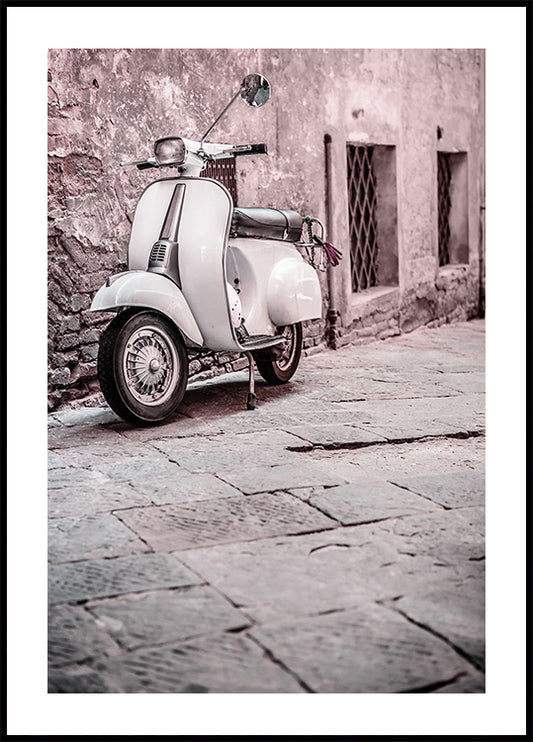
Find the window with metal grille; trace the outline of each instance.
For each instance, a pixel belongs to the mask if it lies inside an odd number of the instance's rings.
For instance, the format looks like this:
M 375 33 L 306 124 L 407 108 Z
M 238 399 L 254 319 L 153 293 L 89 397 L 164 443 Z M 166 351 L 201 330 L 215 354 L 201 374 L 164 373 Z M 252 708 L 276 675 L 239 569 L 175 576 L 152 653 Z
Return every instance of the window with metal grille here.
M 375 286 L 398 285 L 397 214 L 396 173 L 395 147 L 386 145 L 356 145 L 348 143 L 347 148 L 347 174 L 351 267 L 351 282 L 353 292 L 360 292 Z
M 376 285 L 377 281 L 377 264 L 378 250 L 376 216 L 376 192 L 372 162 L 373 156 L 373 147 L 348 145 L 347 149 L 349 226 L 351 243 L 351 268 L 352 288 L 354 292 L 366 289 Z
M 234 206 L 237 206 L 237 187 L 236 178 L 235 157 L 230 157 L 217 160 L 207 164 L 206 169 L 200 174 L 204 177 L 212 178 L 222 183 L 228 190 L 232 197 Z
M 437 200 L 438 222 L 438 260 L 440 268 L 454 264 L 469 264 L 468 206 L 468 179 L 467 152 L 447 152 L 437 151 Z
M 450 229 L 449 218 L 451 205 L 450 190 L 451 181 L 452 177 L 449 157 L 449 153 L 438 152 L 438 244 L 439 266 L 450 264 L 449 246 L 450 240 Z

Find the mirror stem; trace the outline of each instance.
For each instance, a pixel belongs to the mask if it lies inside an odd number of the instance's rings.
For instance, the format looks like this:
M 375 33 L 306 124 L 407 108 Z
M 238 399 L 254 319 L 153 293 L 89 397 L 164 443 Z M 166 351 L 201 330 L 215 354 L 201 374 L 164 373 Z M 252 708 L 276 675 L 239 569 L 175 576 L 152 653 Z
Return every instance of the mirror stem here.
M 200 141 L 200 145 L 202 145 L 204 141 L 209 134 L 213 129 L 218 122 L 237 98 L 240 95 L 244 88 L 241 87 L 233 97 L 228 104 L 215 120 L 203 136 Z

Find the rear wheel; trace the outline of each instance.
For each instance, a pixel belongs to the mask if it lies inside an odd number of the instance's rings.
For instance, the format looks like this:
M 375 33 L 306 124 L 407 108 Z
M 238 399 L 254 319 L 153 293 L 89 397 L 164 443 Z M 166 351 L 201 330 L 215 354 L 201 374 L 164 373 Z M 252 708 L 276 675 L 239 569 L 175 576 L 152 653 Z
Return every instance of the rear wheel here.
M 300 322 L 295 324 L 277 328 L 277 333 L 283 337 L 284 341 L 279 350 L 274 351 L 276 355 L 270 356 L 260 352 L 254 354 L 255 359 L 258 370 L 265 381 L 270 384 L 282 384 L 287 382 L 294 374 L 298 366 L 300 360 L 302 347 L 302 326 Z
M 106 401 L 117 414 L 125 420 L 137 425 L 148 425 L 161 422 L 170 416 L 178 407 L 184 395 L 188 376 L 188 361 L 186 348 L 178 331 L 164 316 L 150 310 L 127 310 L 122 312 L 108 325 L 101 338 L 97 365 L 99 382 Z

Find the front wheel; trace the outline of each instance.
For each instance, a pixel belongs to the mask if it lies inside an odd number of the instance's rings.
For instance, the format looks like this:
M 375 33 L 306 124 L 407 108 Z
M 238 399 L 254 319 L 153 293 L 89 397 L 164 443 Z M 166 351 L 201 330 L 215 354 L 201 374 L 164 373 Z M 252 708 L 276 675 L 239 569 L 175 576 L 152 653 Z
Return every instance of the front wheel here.
M 120 313 L 108 326 L 101 337 L 97 365 L 98 376 L 102 392 L 110 407 L 123 419 L 137 425 L 148 425 L 161 422 L 170 416 L 178 407 L 184 395 L 188 376 L 188 357 L 182 338 L 173 324 L 162 315 L 149 310 L 127 310 Z
M 259 352 L 254 355 L 257 367 L 260 374 L 267 383 L 279 385 L 287 382 L 294 374 L 298 366 L 301 356 L 303 335 L 301 322 L 295 324 L 277 328 L 277 333 L 284 338 L 284 342 L 277 354 L 270 357 Z

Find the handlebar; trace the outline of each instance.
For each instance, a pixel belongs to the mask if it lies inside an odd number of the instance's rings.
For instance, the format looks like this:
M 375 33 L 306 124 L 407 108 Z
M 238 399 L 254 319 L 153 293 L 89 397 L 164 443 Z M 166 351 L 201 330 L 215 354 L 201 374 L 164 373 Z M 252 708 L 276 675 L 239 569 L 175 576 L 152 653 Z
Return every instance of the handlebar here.
M 158 165 L 149 161 L 146 161 L 139 163 L 136 165 L 137 169 L 142 170 L 149 168 L 150 168 L 158 167 Z
M 204 161 L 213 161 L 221 159 L 246 155 L 268 154 L 266 143 L 259 143 L 257 144 L 247 144 L 234 146 L 225 150 L 221 150 L 212 155 L 201 150 L 196 151 L 192 150 L 190 154 L 200 156 Z M 140 161 L 124 162 L 120 165 L 124 167 L 134 165 L 140 170 L 151 168 L 159 168 L 160 166 L 155 158 L 150 158 L 144 161 Z
M 268 154 L 267 149 L 267 145 L 263 142 L 258 144 L 252 144 L 238 145 L 209 156 L 208 160 L 214 161 L 216 160 L 245 155 Z

